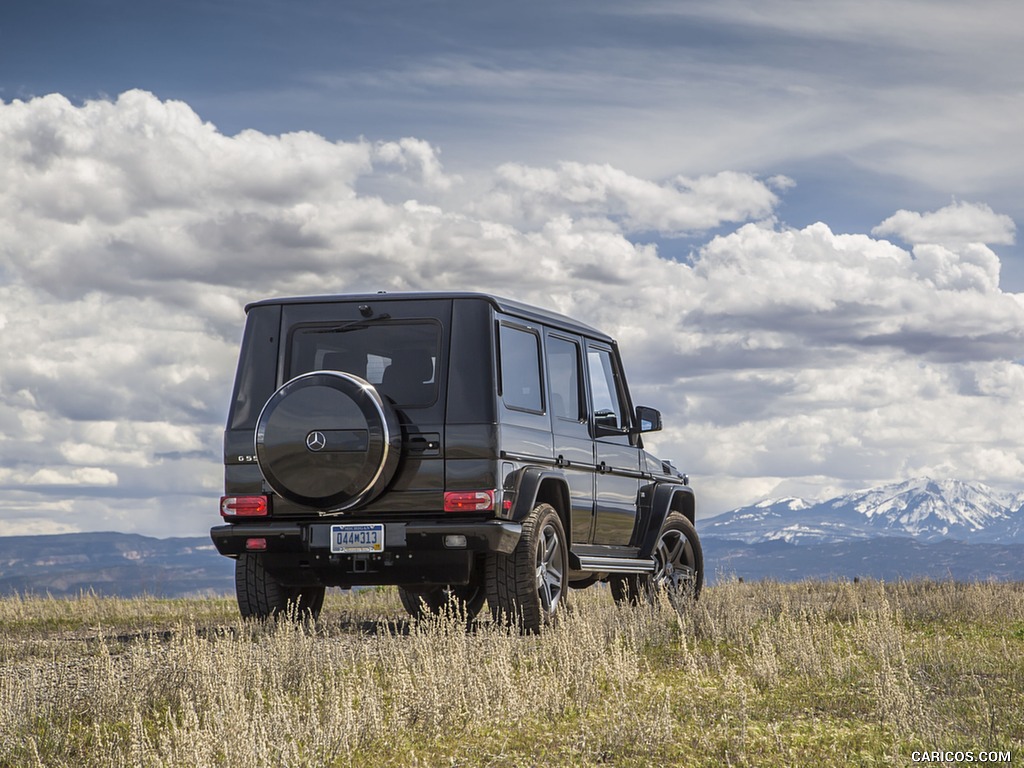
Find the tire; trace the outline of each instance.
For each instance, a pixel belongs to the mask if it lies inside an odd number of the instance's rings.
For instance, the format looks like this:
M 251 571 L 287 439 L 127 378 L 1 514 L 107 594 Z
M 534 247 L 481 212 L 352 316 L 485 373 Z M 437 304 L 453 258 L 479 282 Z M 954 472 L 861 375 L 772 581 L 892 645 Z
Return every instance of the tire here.
M 474 583 L 425 589 L 398 586 L 400 598 L 403 606 L 412 618 L 419 619 L 441 615 L 445 610 L 454 607 L 456 611 L 468 621 L 473 621 L 482 609 L 487 595 L 481 581 Z
M 278 615 L 295 616 L 299 618 L 317 619 L 321 612 L 325 596 L 325 586 L 294 587 L 283 584 L 266 571 L 261 556 L 243 553 L 236 561 L 235 568 L 236 597 L 242 618 L 268 619 Z
M 321 614 L 325 599 L 326 589 L 324 586 L 306 586 L 298 589 L 297 598 L 297 607 L 300 612 L 315 621 Z
M 650 576 L 645 574 L 625 574 L 611 576 L 608 581 L 612 596 L 616 603 L 628 602 L 635 605 L 643 602 L 647 602 L 651 596 L 650 589 Z
M 664 591 L 678 610 L 687 599 L 697 599 L 702 588 L 704 575 L 702 547 L 693 524 L 679 512 L 671 512 L 666 519 L 652 554 L 656 568 L 652 574 L 631 574 L 612 577 L 609 581 L 613 598 L 618 602 L 651 602 L 658 592 Z
M 568 586 L 568 558 L 567 541 L 562 522 L 557 511 L 550 504 L 540 503 L 533 509 L 524 522 L 521 537 L 514 550 L 510 554 L 494 553 L 488 557 L 486 569 L 487 598 L 495 621 L 516 625 L 523 633 L 536 633 L 555 619 L 565 604 Z

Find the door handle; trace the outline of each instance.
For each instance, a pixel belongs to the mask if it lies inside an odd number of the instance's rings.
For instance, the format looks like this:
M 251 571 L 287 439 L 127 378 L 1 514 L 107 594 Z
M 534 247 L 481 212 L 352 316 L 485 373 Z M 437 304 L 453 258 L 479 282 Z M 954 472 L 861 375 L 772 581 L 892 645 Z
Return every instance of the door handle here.
M 433 435 L 421 436 L 417 435 L 409 439 L 408 444 L 408 448 L 411 453 L 416 453 L 437 452 L 440 446 L 439 435 Z

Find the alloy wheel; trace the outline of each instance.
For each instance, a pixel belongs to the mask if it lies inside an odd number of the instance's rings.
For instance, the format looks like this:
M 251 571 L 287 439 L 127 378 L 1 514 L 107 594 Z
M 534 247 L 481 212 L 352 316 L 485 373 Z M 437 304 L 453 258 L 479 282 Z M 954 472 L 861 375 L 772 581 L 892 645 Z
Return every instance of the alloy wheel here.
M 696 560 L 692 546 L 682 531 L 671 529 L 663 533 L 654 552 L 655 568 L 652 578 L 655 589 L 663 589 L 671 595 L 685 595 L 693 592 L 696 584 Z
M 561 544 L 558 530 L 550 523 L 544 527 L 538 540 L 536 570 L 536 583 L 543 610 L 549 614 L 553 613 L 556 609 L 563 590 L 564 578 L 561 549 Z

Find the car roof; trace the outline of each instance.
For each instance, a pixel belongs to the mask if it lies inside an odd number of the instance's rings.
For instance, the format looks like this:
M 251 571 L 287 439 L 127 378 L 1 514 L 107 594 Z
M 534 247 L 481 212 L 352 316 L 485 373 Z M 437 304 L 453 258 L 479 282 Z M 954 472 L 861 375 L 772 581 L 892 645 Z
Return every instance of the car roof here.
M 245 306 L 246 313 L 253 307 L 268 305 L 301 304 L 370 301 L 375 302 L 437 300 L 462 300 L 466 299 L 487 301 L 500 312 L 526 320 L 536 322 L 614 343 L 613 339 L 607 334 L 586 324 L 559 313 L 517 301 L 482 292 L 380 292 L 374 293 L 287 297 L 273 298 L 256 301 Z

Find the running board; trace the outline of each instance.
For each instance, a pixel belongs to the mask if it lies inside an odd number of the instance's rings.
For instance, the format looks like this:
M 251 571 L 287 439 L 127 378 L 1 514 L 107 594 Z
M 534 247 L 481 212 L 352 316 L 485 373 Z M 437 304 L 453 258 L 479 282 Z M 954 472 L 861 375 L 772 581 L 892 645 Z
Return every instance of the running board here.
M 645 559 L 618 557 L 586 556 L 579 556 L 580 570 L 601 573 L 652 573 L 655 569 L 655 564 L 652 558 Z

